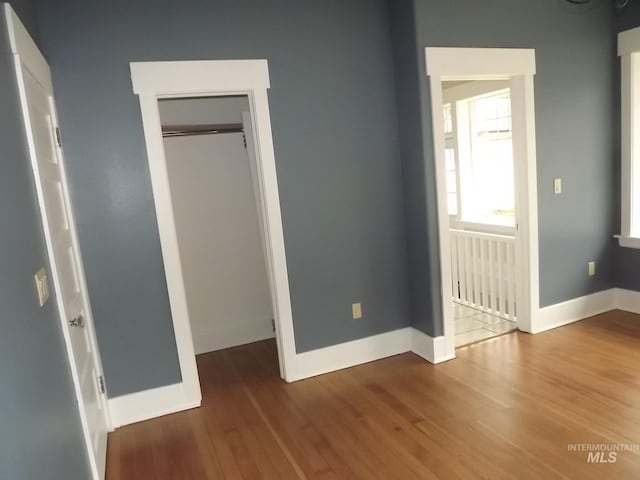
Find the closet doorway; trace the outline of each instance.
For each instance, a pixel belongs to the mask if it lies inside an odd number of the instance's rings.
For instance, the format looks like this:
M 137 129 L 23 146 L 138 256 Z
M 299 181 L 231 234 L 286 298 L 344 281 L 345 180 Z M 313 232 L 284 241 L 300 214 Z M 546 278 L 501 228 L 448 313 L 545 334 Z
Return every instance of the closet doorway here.
M 202 333 L 202 344 L 197 348 L 210 349 L 275 334 L 280 376 L 288 382 L 296 378 L 296 353 L 284 238 L 267 90 L 270 86 L 268 64 L 264 59 L 251 60 L 229 60 L 134 62 L 130 63 L 133 91 L 139 99 L 161 247 L 182 382 L 162 388 L 162 395 L 144 395 L 145 411 L 153 410 L 163 414 L 192 408 L 201 405 L 202 395 L 190 319 L 191 312 L 204 311 L 212 301 L 211 289 L 216 285 L 199 270 L 194 277 L 193 284 L 204 292 L 195 301 L 203 304 L 189 305 L 179 241 L 178 223 L 172 198 L 172 187 L 169 177 L 174 168 L 168 164 L 165 149 L 174 149 L 164 141 L 173 134 L 177 143 L 180 138 L 214 136 L 233 144 L 233 135 L 246 141 L 246 156 L 256 156 L 247 166 L 252 185 L 245 187 L 245 216 L 255 218 L 248 205 L 253 204 L 257 210 L 258 226 L 254 228 L 252 261 L 248 262 L 258 272 L 261 256 L 264 272 L 254 274 L 258 280 L 264 278 L 262 273 L 266 272 L 269 302 L 265 301 L 261 280 L 254 285 L 260 299 L 253 306 L 257 321 L 229 328 L 217 326 L 216 333 L 207 341 L 208 333 Z M 211 101 L 222 98 L 228 104 L 242 104 L 240 121 L 236 115 L 232 121 L 211 118 L 185 121 L 165 116 L 163 123 L 160 110 L 171 110 L 170 102 L 205 99 Z M 247 302 L 242 293 L 234 292 L 235 302 Z M 248 275 L 240 275 L 234 281 L 236 285 L 244 284 Z M 227 257 L 211 250 L 207 256 L 217 255 L 220 263 Z M 201 218 L 184 221 L 195 222 L 199 228 L 203 222 Z M 255 231 L 262 251 L 256 252 Z M 217 343 L 221 332 L 226 338 L 225 343 Z M 207 207 L 198 208 L 202 215 L 206 215 Z M 212 196 L 202 202 L 211 206 Z M 199 191 L 211 187 L 198 186 Z M 203 179 L 192 179 L 199 184 Z M 185 182 L 182 189 L 189 189 Z
M 244 95 L 162 99 L 158 101 L 166 161 L 181 264 L 195 354 L 201 354 L 273 338 L 275 330 L 268 278 L 264 231 L 261 220 L 261 208 L 254 148 L 252 131 L 248 97 Z

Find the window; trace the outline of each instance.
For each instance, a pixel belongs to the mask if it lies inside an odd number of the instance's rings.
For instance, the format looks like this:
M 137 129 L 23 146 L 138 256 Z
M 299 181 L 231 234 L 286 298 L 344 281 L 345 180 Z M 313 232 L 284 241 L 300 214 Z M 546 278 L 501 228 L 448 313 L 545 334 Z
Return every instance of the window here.
M 456 216 L 458 213 L 457 175 L 456 171 L 455 154 L 455 148 L 446 148 L 445 151 L 446 175 L 447 201 L 449 216 Z
M 448 103 L 443 106 L 444 129 L 445 137 L 447 134 L 451 135 L 453 131 L 452 108 L 450 103 Z
M 504 86 L 496 88 L 496 82 L 486 86 L 482 81 L 472 86 L 468 85 L 464 91 L 475 92 L 464 95 L 460 92 L 450 91 L 453 100 L 444 106 L 445 132 L 445 153 L 447 190 L 449 214 L 458 222 L 511 227 L 515 226 L 514 205 L 515 194 L 511 121 L 511 102 L 509 89 Z M 452 128 L 450 132 L 445 131 L 450 119 Z
M 640 27 L 622 32 L 618 36 L 618 54 L 621 58 L 621 125 L 622 129 L 621 140 L 621 194 L 621 230 L 619 238 L 620 245 L 625 247 L 640 248 L 640 138 L 638 131 L 640 124 Z
M 448 212 L 450 216 L 458 216 L 459 194 L 457 168 L 455 136 L 453 116 L 453 111 L 451 103 L 447 103 L 443 107 L 445 142 L 446 182 Z
M 469 188 L 462 191 L 464 207 L 462 219 L 473 222 L 503 225 L 514 225 L 514 182 L 510 95 L 509 90 L 474 99 L 468 100 L 469 120 L 470 157 L 466 163 L 470 167 L 465 174 L 470 177 L 465 183 Z

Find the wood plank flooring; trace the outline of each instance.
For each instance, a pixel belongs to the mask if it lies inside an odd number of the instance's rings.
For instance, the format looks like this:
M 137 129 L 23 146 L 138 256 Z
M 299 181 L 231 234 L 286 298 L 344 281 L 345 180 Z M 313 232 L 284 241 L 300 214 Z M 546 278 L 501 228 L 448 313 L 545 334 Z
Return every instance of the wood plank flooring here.
M 542 334 L 512 333 L 457 350 L 458 359 L 434 366 L 409 353 L 291 384 L 279 379 L 275 342 L 269 341 L 197 356 L 203 396 L 203 407 L 122 428 L 109 435 L 107 480 L 294 479 L 595 479 L 640 479 L 640 315 L 614 311 Z M 569 444 L 621 444 L 635 444 L 634 451 L 617 452 L 615 463 L 587 463 L 588 451 L 569 451 Z

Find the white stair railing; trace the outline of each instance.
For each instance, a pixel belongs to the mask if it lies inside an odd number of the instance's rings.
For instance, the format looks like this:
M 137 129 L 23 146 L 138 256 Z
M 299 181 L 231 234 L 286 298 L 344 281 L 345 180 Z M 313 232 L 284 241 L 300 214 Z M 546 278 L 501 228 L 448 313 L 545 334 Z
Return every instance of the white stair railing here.
M 464 230 L 450 229 L 451 239 L 452 295 L 454 302 L 463 305 L 512 321 L 516 321 L 515 260 L 515 237 Z

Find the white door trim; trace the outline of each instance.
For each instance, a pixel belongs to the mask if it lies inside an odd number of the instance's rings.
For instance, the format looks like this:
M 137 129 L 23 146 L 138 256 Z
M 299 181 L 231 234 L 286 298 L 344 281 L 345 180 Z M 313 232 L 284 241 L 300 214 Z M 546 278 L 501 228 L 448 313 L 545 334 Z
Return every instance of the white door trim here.
M 430 81 L 433 139 L 437 189 L 441 281 L 443 304 L 443 321 L 446 356 L 455 356 L 455 337 L 452 304 L 449 300 L 451 280 L 449 218 L 447 207 L 445 161 L 444 155 L 445 143 L 442 92 L 442 82 L 457 80 L 510 80 L 513 110 L 514 129 L 518 128 L 526 134 L 514 139 L 514 149 L 517 153 L 517 157 L 526 159 L 524 168 L 515 168 L 516 183 L 516 215 L 519 227 L 516 236 L 516 254 L 520 261 L 517 281 L 518 329 L 528 332 L 536 331 L 536 322 L 539 312 L 539 282 L 537 192 L 534 93 L 533 77 L 536 71 L 534 49 L 451 48 L 427 47 L 425 51 L 426 73 Z
M 4 3 L 4 8 L 11 50 L 14 57 L 21 108 L 23 112 L 31 166 L 35 180 L 36 193 L 41 214 L 46 245 L 54 282 L 58 275 L 50 232 L 47 226 L 47 216 L 44 197 L 40 180 L 40 170 L 38 164 L 35 143 L 28 114 L 29 107 L 23 72 L 23 68 L 49 92 L 53 92 L 49 66 L 17 15 L 8 3 Z M 100 452 L 97 459 L 94 453 L 88 419 L 82 407 L 83 400 L 77 364 L 74 357 L 68 324 L 61 296 L 60 288 L 56 288 L 56 297 L 63 336 L 70 368 L 88 460 L 93 479 L 103 478 L 105 470 L 106 442 L 100 446 Z M 69 217 L 68 224 L 72 244 L 75 252 L 74 259 L 77 265 L 78 285 L 85 306 L 85 325 L 92 352 L 91 354 L 98 374 L 102 375 L 103 370 L 94 328 L 93 316 L 90 304 L 79 242 L 69 195 L 69 189 L 64 164 L 64 156 L 61 147 L 57 147 L 57 157 L 62 166 L 61 175 L 62 193 Z M 113 429 L 109 412 L 106 394 L 102 393 L 98 397 L 107 427 Z M 55 104 L 50 97 L 50 105 L 53 124 L 57 126 L 58 122 Z
M 268 272 L 272 296 L 281 375 L 284 380 L 291 381 L 295 378 L 296 356 L 288 276 L 274 153 L 267 93 L 269 84 L 267 60 L 228 60 L 218 61 L 136 62 L 130 63 L 133 89 L 139 98 L 160 238 L 184 392 L 183 404 L 193 404 L 202 400 L 192 338 L 168 178 L 158 103 L 160 98 L 241 94 L 248 96 L 254 135 L 257 171 L 261 202 L 264 206 L 263 224 L 269 268 Z

